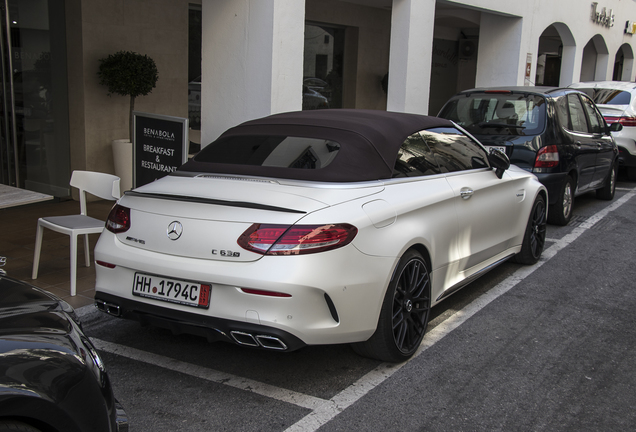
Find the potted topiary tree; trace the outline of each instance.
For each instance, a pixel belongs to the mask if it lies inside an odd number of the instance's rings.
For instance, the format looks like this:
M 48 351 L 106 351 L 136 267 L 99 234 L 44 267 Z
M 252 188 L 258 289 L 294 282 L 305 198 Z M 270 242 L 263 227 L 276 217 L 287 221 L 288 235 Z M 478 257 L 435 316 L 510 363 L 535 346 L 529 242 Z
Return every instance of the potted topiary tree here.
M 120 51 L 99 60 L 99 68 L 98 73 L 99 83 L 108 88 L 108 95 L 117 94 L 130 97 L 129 122 L 129 138 L 125 140 L 113 140 L 113 152 L 116 174 L 121 178 L 122 188 L 126 190 L 132 188 L 132 147 L 134 102 L 136 97 L 148 95 L 156 85 L 158 78 L 158 71 L 154 60 L 146 55 L 128 51 Z

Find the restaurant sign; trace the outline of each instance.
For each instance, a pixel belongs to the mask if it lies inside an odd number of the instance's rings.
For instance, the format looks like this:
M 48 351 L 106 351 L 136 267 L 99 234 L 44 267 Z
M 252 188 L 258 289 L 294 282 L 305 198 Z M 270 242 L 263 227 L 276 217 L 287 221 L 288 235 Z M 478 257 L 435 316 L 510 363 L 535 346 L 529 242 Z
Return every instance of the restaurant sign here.
M 598 2 L 591 2 L 592 11 L 591 16 L 592 21 L 596 23 L 604 26 L 609 28 L 614 25 L 615 16 L 612 9 L 609 9 L 609 13 L 606 7 L 602 7 L 599 11 Z
M 144 113 L 133 112 L 134 133 L 133 154 L 133 186 L 138 187 L 150 183 L 175 171 L 180 166 L 187 161 L 188 119 L 176 117 Z

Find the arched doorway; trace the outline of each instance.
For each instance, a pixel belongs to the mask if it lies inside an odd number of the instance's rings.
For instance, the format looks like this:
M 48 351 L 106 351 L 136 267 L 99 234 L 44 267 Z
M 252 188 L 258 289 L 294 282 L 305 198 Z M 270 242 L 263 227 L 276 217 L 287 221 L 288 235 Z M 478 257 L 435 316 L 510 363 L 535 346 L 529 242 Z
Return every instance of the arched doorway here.
M 575 49 L 576 45 L 572 34 L 567 26 L 562 23 L 554 23 L 546 28 L 539 38 L 536 73 L 535 80 L 535 85 L 556 86 L 566 86 L 572 82 L 572 74 L 574 65 Z
M 630 44 L 623 44 L 618 50 L 615 56 L 613 74 L 612 79 L 616 81 L 634 81 L 634 76 L 633 72 L 634 64 L 634 53 Z
M 597 34 L 588 42 L 584 48 L 581 65 L 580 81 L 600 81 L 608 79 L 609 53 L 607 46 L 603 37 Z

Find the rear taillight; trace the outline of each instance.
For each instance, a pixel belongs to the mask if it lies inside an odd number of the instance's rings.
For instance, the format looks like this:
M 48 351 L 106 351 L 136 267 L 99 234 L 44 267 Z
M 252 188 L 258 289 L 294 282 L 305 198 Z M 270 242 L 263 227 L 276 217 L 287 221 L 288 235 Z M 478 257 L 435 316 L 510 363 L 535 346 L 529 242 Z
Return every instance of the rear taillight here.
M 300 225 L 253 224 L 238 239 L 238 245 L 249 251 L 265 255 L 296 255 L 322 252 L 339 248 L 349 244 L 357 234 L 357 228 L 348 224 Z
M 636 126 L 636 117 L 620 117 L 606 116 L 604 117 L 606 121 L 608 125 L 610 125 L 614 123 L 619 123 L 623 125 L 623 126 L 632 127 Z
M 552 145 L 541 148 L 537 153 L 535 164 L 534 168 L 547 168 L 556 167 L 559 162 L 559 156 L 557 146 Z
M 129 229 L 131 225 L 130 216 L 130 209 L 126 207 L 116 204 L 112 209 L 110 213 L 106 222 L 106 229 L 114 233 L 120 233 L 125 232 Z

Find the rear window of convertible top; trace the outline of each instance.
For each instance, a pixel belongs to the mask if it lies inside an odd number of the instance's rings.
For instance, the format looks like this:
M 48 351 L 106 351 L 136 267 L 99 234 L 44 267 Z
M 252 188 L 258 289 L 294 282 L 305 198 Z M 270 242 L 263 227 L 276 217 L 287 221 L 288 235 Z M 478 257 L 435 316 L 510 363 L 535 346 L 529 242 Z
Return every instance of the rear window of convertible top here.
M 286 136 L 245 135 L 247 136 L 231 136 L 217 141 L 207 146 L 194 157 L 195 161 L 201 162 L 270 167 L 294 168 L 301 169 L 318 169 L 326 167 L 334 160 L 340 149 L 340 144 L 331 140 L 313 138 Z

